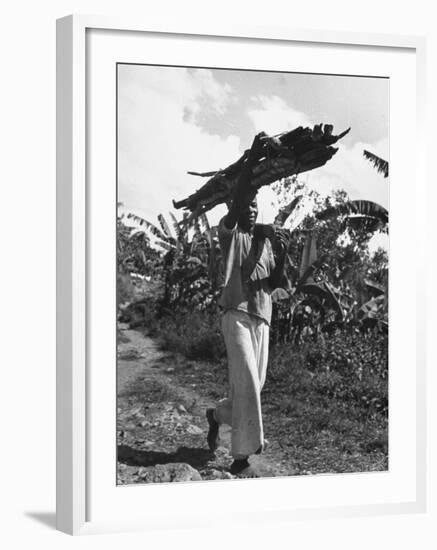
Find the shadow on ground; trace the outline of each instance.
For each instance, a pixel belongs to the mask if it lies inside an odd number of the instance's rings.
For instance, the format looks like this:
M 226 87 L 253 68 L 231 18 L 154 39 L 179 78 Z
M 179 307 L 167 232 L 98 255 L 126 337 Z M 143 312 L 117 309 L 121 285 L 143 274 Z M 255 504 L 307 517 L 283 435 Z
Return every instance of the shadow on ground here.
M 205 466 L 210 460 L 214 458 L 214 454 L 210 450 L 206 449 L 183 447 L 179 447 L 176 451 L 171 453 L 155 451 L 148 451 L 135 449 L 126 445 L 118 445 L 118 461 L 127 465 L 134 466 L 154 466 L 158 464 L 179 463 L 186 463 L 195 468 Z
M 56 512 L 25 512 L 25 516 L 34 520 L 52 529 L 56 529 Z

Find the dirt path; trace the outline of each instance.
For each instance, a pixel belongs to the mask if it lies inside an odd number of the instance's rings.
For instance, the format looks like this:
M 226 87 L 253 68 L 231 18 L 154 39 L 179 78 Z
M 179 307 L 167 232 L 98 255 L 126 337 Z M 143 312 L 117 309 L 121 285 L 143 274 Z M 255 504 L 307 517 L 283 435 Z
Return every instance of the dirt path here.
M 161 351 L 153 339 L 134 330 L 122 330 L 118 348 L 118 370 L 117 374 L 118 398 L 117 432 L 118 436 L 118 484 L 172 481 L 185 481 L 203 479 L 233 479 L 228 470 L 232 459 L 229 453 L 230 443 L 230 428 L 221 428 L 220 443 L 215 455 L 208 450 L 206 442 L 207 425 L 204 412 L 219 396 L 216 391 L 225 391 L 225 387 L 213 380 L 209 381 L 213 376 L 205 364 L 188 360 L 180 355 Z M 263 477 L 293 474 L 291 464 L 284 464 L 276 454 L 274 443 L 265 454 L 255 457 L 251 460 Z

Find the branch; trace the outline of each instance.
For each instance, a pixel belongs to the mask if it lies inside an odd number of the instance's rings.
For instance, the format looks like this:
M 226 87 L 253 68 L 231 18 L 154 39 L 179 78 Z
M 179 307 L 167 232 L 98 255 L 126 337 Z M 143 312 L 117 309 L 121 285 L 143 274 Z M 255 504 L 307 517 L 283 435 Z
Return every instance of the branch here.
M 222 203 L 229 203 L 234 193 L 234 189 L 248 165 L 251 164 L 251 177 L 250 186 L 257 189 L 265 185 L 269 185 L 281 179 L 312 170 L 324 165 L 336 154 L 338 149 L 331 146 L 349 132 L 350 128 L 338 135 L 333 135 L 333 126 L 320 124 L 310 128 L 301 127 L 273 136 L 259 135 L 260 148 L 255 159 L 249 162 L 250 149 L 246 151 L 236 162 L 221 170 L 202 173 L 196 172 L 188 172 L 197 176 L 210 178 L 201 188 L 191 195 L 179 201 L 173 201 L 173 205 L 177 209 L 183 208 L 190 213 L 189 219 L 192 219 Z

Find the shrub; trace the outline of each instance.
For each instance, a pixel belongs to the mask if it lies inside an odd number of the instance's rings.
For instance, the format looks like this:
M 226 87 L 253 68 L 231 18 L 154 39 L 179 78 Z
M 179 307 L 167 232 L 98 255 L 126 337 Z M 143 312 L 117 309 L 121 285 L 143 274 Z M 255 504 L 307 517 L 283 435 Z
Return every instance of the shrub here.
M 225 348 L 223 339 L 220 328 L 219 316 L 215 314 L 195 311 L 195 312 L 178 313 L 173 316 L 166 316 L 157 321 L 153 328 L 158 337 L 163 348 L 171 351 L 180 352 L 188 358 L 195 360 L 217 361 L 221 359 L 225 356 Z
M 132 282 L 131 278 L 129 274 L 125 274 L 117 273 L 117 302 L 119 305 L 124 303 L 129 302 L 134 298 L 135 294 L 135 288 Z
M 378 334 L 353 333 L 342 331 L 328 338 L 322 338 L 315 342 L 308 342 L 298 346 L 290 344 L 282 344 L 272 347 L 268 377 L 275 383 L 279 383 L 293 395 L 327 407 L 335 400 L 355 407 L 357 415 L 387 414 L 388 404 L 388 349 L 386 336 Z
M 271 346 L 266 391 L 270 392 L 273 387 L 276 394 L 290 397 L 284 405 L 281 401 L 280 408 L 291 408 L 295 400 L 308 403 L 313 407 L 331 408 L 343 406 L 357 417 L 367 417 L 382 414 L 385 418 L 388 408 L 388 336 L 375 332 L 356 332 L 342 329 L 330 336 L 321 337 L 316 341 L 310 340 L 300 344 L 284 343 Z M 211 362 L 220 362 L 227 356 L 220 328 L 220 314 L 203 311 L 180 311 L 160 318 L 152 318 L 149 322 L 149 328 L 159 339 L 161 345 L 164 349 L 180 353 L 193 360 L 205 360 Z
M 343 330 L 339 330 L 331 336 L 320 340 L 308 346 L 308 366 L 313 369 L 323 369 L 327 371 L 337 371 L 344 376 L 361 378 L 372 373 L 380 379 L 388 378 L 388 341 L 387 336 L 375 330 L 366 332 Z

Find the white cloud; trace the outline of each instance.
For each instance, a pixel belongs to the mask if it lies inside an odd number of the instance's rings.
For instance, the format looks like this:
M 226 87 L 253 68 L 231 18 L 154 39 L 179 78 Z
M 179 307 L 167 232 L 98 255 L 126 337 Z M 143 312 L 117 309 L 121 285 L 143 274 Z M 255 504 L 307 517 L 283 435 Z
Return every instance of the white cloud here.
M 336 189 L 344 189 L 352 200 L 361 199 L 374 201 L 388 209 L 389 181 L 380 174 L 363 156 L 363 149 L 377 150 L 372 145 L 358 142 L 351 147 L 346 147 L 337 143 L 339 150 L 335 155 L 325 166 L 308 173 L 306 177 L 309 185 L 320 193 L 325 195 Z M 382 143 L 378 150 L 383 150 Z
M 119 200 L 123 202 L 125 210 L 130 210 L 153 220 L 159 212 L 165 213 L 172 209 L 171 199 L 182 199 L 202 185 L 205 180 L 187 174 L 188 170 L 207 171 L 226 166 L 240 155 L 240 139 L 236 136 L 230 136 L 225 139 L 206 133 L 193 122 L 193 117 L 183 116 L 187 109 L 196 115 L 200 107 L 222 113 L 232 98 L 230 85 L 222 85 L 215 81 L 211 71 L 190 71 L 186 69 L 120 66 L 119 81 Z
M 224 115 L 228 106 L 235 100 L 235 91 L 227 84 L 221 84 L 215 79 L 212 71 L 161 67 L 119 66 L 119 200 L 124 203 L 124 210 L 134 211 L 155 223 L 157 214 L 172 210 L 172 199 L 178 200 L 192 193 L 206 181 L 202 178 L 187 175 L 188 170 L 207 171 L 225 167 L 238 158 L 242 151 L 239 135 L 230 135 L 225 139 L 208 133 L 196 124 L 196 120 L 206 112 Z M 312 187 L 324 195 L 337 188 L 344 188 L 353 199 L 361 198 L 376 201 L 388 207 L 388 179 L 384 179 L 362 155 L 363 149 L 367 149 L 384 158 L 388 158 L 388 142 L 383 141 L 375 144 L 356 143 L 347 147 L 340 143 L 338 152 L 326 166 L 302 175 Z M 314 122 L 306 114 L 295 109 L 278 96 L 252 96 L 247 112 L 256 132 L 263 130 L 272 134 L 299 126 L 312 126 Z M 260 222 L 270 223 L 277 211 L 271 205 L 274 194 L 270 188 L 263 188 L 259 194 Z M 227 207 L 219 206 L 209 215 L 212 223 L 216 223 Z
M 320 193 L 325 195 L 336 189 L 343 189 L 350 195 L 351 199 L 363 199 L 375 201 L 388 208 L 388 179 L 384 179 L 363 156 L 363 150 L 367 149 L 384 158 L 388 158 L 388 141 L 384 140 L 375 144 L 356 143 L 351 147 L 344 146 L 340 142 L 336 145 L 339 149 L 335 156 L 324 166 L 301 176 L 309 185 Z M 283 99 L 276 96 L 258 96 L 251 99 L 257 106 L 248 110 L 248 114 L 254 125 L 256 133 L 263 130 L 270 134 L 278 133 L 300 126 L 313 126 L 314 122 L 304 113 L 297 110 L 287 104 Z M 270 209 L 267 217 L 271 218 L 274 212 Z
M 389 249 L 389 235 L 385 233 L 377 232 L 370 239 L 368 245 L 370 253 L 372 254 L 380 248 L 387 250 Z
M 254 106 L 248 109 L 248 115 L 255 127 L 256 132 L 264 131 L 271 135 L 283 132 L 288 129 L 292 129 L 299 126 L 312 126 L 313 124 L 305 114 L 291 107 L 281 98 L 277 96 L 255 96 L 251 98 Z
M 211 108 L 220 114 L 224 113 L 230 101 L 232 101 L 232 90 L 229 84 L 221 84 L 215 80 L 211 71 L 203 69 L 204 70 L 194 70 L 188 73 L 187 76 L 189 80 L 190 91 L 190 95 L 193 99 L 192 109 L 196 111 L 200 108 L 199 99 L 202 98 L 207 99 Z

